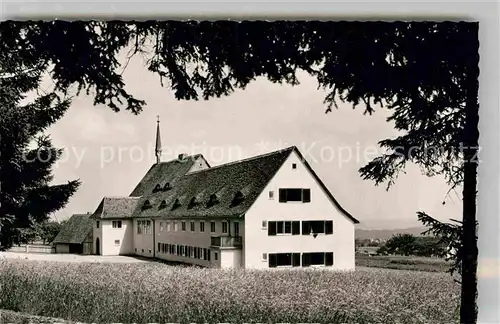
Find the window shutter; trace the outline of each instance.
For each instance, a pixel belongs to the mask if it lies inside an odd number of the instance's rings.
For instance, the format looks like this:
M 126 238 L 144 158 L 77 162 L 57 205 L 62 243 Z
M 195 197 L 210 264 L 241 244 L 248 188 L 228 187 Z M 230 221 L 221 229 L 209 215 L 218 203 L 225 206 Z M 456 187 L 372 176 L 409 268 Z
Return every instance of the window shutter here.
M 309 253 L 303 253 L 302 256 L 302 265 L 303 267 L 307 267 L 310 266 L 310 258 Z
M 303 189 L 302 192 L 303 199 L 301 200 L 305 203 L 309 203 L 311 201 L 310 190 L 311 189 Z
M 325 265 L 328 266 L 333 266 L 333 252 L 329 252 L 325 253 Z
M 309 222 L 307 221 L 303 221 L 302 224 L 302 234 L 305 235 L 309 235 L 311 231 L 311 226 Z
M 268 222 L 268 234 L 269 236 L 273 236 L 276 235 L 276 222 Z
M 292 266 L 295 267 L 300 267 L 300 260 L 301 256 L 300 253 L 293 253 L 292 258 Z
M 279 189 L 279 202 L 287 202 L 287 200 L 286 196 L 287 190 L 285 189 Z
M 300 222 L 298 221 L 293 221 L 292 224 L 292 235 L 300 235 Z
M 272 268 L 276 267 L 277 265 L 277 255 L 275 254 L 271 254 L 267 255 L 269 256 L 269 267 Z
M 325 234 L 333 234 L 333 221 L 325 221 Z

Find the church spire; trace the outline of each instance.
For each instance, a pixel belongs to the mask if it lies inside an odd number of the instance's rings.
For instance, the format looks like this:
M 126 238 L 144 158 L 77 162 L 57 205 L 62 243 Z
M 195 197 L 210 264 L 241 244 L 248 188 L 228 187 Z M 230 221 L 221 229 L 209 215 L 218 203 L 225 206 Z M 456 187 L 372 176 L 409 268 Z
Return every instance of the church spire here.
M 160 117 L 158 114 L 157 118 L 157 122 L 156 139 L 155 152 L 156 158 L 156 162 L 157 164 L 160 163 L 161 154 L 162 150 L 161 145 L 160 126 L 159 125 L 160 121 Z

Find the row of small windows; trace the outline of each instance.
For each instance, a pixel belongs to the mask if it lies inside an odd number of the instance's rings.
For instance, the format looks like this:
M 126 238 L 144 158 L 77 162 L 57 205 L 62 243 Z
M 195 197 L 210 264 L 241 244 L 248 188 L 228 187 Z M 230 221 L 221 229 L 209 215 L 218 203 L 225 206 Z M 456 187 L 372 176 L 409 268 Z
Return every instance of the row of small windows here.
M 157 249 L 159 253 L 169 254 L 179 256 L 200 260 L 211 261 L 211 250 L 207 248 L 195 247 L 190 246 L 180 245 L 165 243 L 158 243 Z M 214 260 L 217 261 L 218 259 L 218 253 L 214 251 Z
M 282 267 L 299 267 L 322 266 L 333 266 L 334 261 L 333 256 L 333 252 L 311 252 L 309 253 L 270 253 L 268 254 L 264 253 L 262 257 L 264 261 L 268 261 L 269 268 Z
M 333 234 L 333 221 L 329 220 L 323 220 L 319 221 L 262 221 L 262 228 L 268 230 L 268 236 L 281 235 L 286 235 L 284 234 L 293 235 L 308 235 L 323 234 L 328 235 Z
M 160 222 L 160 232 L 166 231 L 169 232 L 171 231 L 176 232 L 178 231 L 178 223 L 174 221 L 172 222 Z M 226 234 L 229 230 L 229 226 L 228 222 L 224 221 L 222 223 L 222 233 Z M 234 235 L 237 236 L 239 235 L 239 225 L 238 221 L 233 223 L 234 229 Z M 199 232 L 205 232 L 205 221 L 200 221 L 198 225 Z M 190 224 L 189 229 L 192 232 L 196 232 L 196 222 L 192 221 L 188 223 Z M 216 222 L 210 222 L 210 232 L 215 234 L 216 230 Z M 187 222 L 183 221 L 181 223 L 181 231 L 187 231 Z

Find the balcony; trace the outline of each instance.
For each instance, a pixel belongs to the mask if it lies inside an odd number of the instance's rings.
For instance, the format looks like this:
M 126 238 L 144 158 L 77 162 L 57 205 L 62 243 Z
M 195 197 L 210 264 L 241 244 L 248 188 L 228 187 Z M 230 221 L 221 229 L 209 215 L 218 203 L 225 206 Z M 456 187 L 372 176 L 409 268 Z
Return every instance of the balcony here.
M 211 239 L 211 246 L 213 246 L 223 248 L 241 248 L 242 246 L 242 237 L 240 236 L 212 236 Z

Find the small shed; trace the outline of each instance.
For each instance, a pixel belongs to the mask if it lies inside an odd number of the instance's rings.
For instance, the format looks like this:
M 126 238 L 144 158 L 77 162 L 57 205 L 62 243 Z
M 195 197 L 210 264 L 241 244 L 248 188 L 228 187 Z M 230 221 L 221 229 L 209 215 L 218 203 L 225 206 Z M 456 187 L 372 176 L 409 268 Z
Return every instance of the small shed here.
M 92 254 L 93 230 L 93 220 L 90 218 L 91 214 L 75 214 L 65 223 L 51 245 L 55 246 L 55 253 L 89 254 Z

